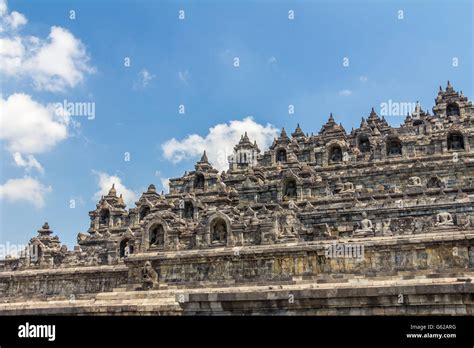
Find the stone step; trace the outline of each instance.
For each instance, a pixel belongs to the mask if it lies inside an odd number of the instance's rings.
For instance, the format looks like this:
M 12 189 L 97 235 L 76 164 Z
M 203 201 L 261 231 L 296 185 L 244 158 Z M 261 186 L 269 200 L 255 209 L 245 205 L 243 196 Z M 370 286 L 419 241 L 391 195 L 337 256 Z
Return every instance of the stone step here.
M 117 287 L 112 289 L 112 292 L 123 292 L 127 291 L 127 287 L 125 286 L 121 287 Z
M 45 314 L 52 313 L 56 311 L 67 314 L 81 314 L 94 313 L 92 314 L 129 312 L 133 313 L 146 312 L 164 313 L 181 311 L 179 304 L 172 299 L 167 298 L 165 299 L 160 298 L 156 299 L 131 299 L 101 300 L 97 301 L 91 300 L 79 300 L 74 302 L 62 301 L 35 301 L 18 303 L 0 304 L 0 313 L 5 314 L 19 314 L 27 312 L 33 314 Z
M 128 299 L 151 299 L 166 298 L 170 298 L 174 299 L 175 297 L 176 291 L 160 290 L 146 290 L 144 291 L 128 291 L 110 292 L 100 293 L 95 296 L 95 300 L 107 300 Z
M 174 298 L 172 299 L 124 299 L 110 300 L 106 300 L 94 301 L 94 305 L 98 306 L 103 305 L 119 305 L 117 306 L 124 305 L 153 305 L 157 306 L 166 305 L 178 305 Z

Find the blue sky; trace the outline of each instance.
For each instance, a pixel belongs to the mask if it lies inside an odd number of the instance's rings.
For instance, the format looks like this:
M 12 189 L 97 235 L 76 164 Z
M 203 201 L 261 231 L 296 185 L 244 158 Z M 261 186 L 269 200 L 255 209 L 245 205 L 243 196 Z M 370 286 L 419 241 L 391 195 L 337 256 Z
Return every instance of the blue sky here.
M 380 104 L 389 100 L 405 102 L 420 101 L 423 109 L 432 109 L 439 85 L 445 86 L 448 79 L 470 99 L 473 93 L 473 6 L 472 1 L 234 1 L 10 1 L 1 18 L 5 28 L 0 34 L 3 39 L 22 44 L 21 66 L 6 68 L 6 61 L 12 57 L 3 50 L 0 56 L 2 105 L 2 122 L 10 122 L 10 132 L 0 132 L 1 150 L 0 243 L 22 244 L 28 241 L 45 220 L 69 247 L 74 246 L 77 233 L 86 231 L 89 225 L 88 211 L 94 209 L 97 196 L 109 183 L 118 181 L 127 199 L 132 201 L 153 182 L 162 190 L 167 178 L 179 176 L 192 168 L 204 147 L 216 158 L 215 152 L 248 128 L 263 148 L 281 126 L 292 132 L 298 122 L 305 132 L 318 132 L 330 113 L 349 130 L 360 125 L 361 117 L 368 115 L 372 106 L 379 110 Z M 29 100 L 37 107 L 64 101 L 95 103 L 95 119 L 71 115 L 67 124 L 49 118 L 44 127 L 60 125 L 67 134 L 45 135 L 52 143 L 44 148 L 19 145 L 13 136 L 18 132 L 27 139 L 41 133 L 31 116 L 19 127 L 14 124 L 18 117 L 13 110 L 21 110 Z M 33 191 L 29 197 L 16 194 L 29 185 Z M 400 117 L 387 117 L 390 124 L 397 125 L 404 120 Z M 37 57 L 38 47 L 54 54 Z M 12 17 L 13 10 L 22 15 L 27 21 Z M 22 100 L 7 99 L 16 94 L 24 95 Z M 130 57 L 130 67 L 123 66 L 125 57 Z M 178 19 L 180 9 L 184 10 L 185 20 Z M 288 114 L 288 105 L 294 105 L 294 114 Z M 185 114 L 178 113 L 180 104 L 185 106 Z M 287 18 L 290 10 L 294 11 L 294 20 Z M 343 66 L 344 57 L 349 58 L 349 66 Z M 24 162 L 13 160 L 16 152 Z M 75 19 L 70 18 L 70 10 L 75 11 Z M 234 67 L 235 58 L 239 59 L 240 66 Z M 130 161 L 125 161 L 125 153 L 130 153 Z M 75 208 L 70 207 L 71 198 L 75 201 Z M 455 57 L 459 66 L 452 66 Z

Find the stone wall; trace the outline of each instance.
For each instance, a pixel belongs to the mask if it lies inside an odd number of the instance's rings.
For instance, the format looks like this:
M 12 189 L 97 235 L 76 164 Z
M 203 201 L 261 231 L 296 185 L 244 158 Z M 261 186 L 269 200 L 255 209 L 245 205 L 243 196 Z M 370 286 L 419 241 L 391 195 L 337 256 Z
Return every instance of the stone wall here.
M 444 230 L 436 233 L 413 236 L 384 237 L 368 238 L 364 240 L 350 239 L 293 244 L 227 248 L 168 253 L 143 253 L 132 255 L 127 259 L 126 264 L 130 268 L 129 279 L 130 283 L 140 283 L 143 266 L 146 261 L 150 261 L 157 272 L 160 283 L 190 285 L 194 286 L 216 284 L 290 282 L 296 279 L 312 279 L 318 282 L 336 282 L 356 277 L 380 277 L 391 275 L 419 276 L 429 274 L 454 274 L 473 269 L 474 252 L 474 230 L 466 231 Z M 363 246 L 363 256 L 361 260 L 356 257 L 335 257 L 331 258 L 327 256 L 327 246 L 346 246 L 346 251 Z
M 362 239 L 342 239 L 330 241 L 186 251 L 142 253 L 132 255 L 126 259 L 125 265 L 28 270 L 0 273 L 0 315 L 26 315 L 30 314 L 59 315 L 226 315 L 230 314 L 281 315 L 469 315 L 474 313 L 473 299 L 474 285 L 469 282 L 474 275 L 474 230 L 445 229 L 434 233 L 406 236 L 375 237 Z M 329 258 L 327 247 L 333 245 L 351 246 L 353 255 L 356 246 L 363 246 L 363 257 L 337 257 L 337 252 Z M 142 291 L 143 271 L 145 262 L 150 262 L 159 276 L 156 288 Z
M 23 298 L 70 298 L 72 295 L 77 296 L 83 294 L 87 294 L 111 291 L 116 287 L 127 282 L 127 268 L 123 265 L 119 266 L 82 267 L 62 269 L 29 270 L 25 271 L 0 272 L 0 298 L 4 299 L 13 298 L 17 301 Z
M 474 315 L 474 303 L 472 295 L 474 291 L 474 283 L 461 283 L 454 284 L 438 284 L 428 285 L 424 284 L 372 286 L 346 287 L 335 289 L 304 289 L 284 290 L 272 289 L 272 290 L 235 293 L 211 293 L 189 294 L 183 304 L 183 315 L 316 315 L 320 316 L 335 315 L 398 315 Z

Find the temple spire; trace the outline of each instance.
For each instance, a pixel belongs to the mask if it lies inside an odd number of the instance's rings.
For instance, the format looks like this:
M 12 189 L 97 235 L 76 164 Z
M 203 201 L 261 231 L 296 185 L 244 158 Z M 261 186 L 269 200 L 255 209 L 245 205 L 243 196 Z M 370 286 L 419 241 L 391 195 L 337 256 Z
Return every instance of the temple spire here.
M 373 118 L 377 117 L 377 113 L 375 111 L 373 106 L 371 109 L 370 115 L 369 113 L 369 118 Z
M 203 154 L 199 162 L 204 163 L 209 163 L 208 160 L 207 153 L 206 155 L 206 150 L 204 150 Z
M 111 196 L 116 196 L 116 192 L 115 185 L 113 182 L 111 189 L 109 191 L 108 195 Z
M 454 89 L 452 85 L 448 79 L 447 83 L 446 92 L 450 92 L 454 91 Z
M 125 204 L 124 199 L 122 194 L 121 193 L 118 199 L 118 205 L 121 206 L 125 207 Z
M 377 122 L 379 121 L 379 117 L 376 112 L 374 108 L 375 107 L 372 107 L 369 115 L 367 119 L 367 122 L 371 124 L 371 125 L 375 123 L 373 122 Z
M 291 134 L 293 138 L 294 137 L 303 137 L 305 136 L 304 133 L 300 127 L 300 125 L 301 124 L 297 123 L 297 127 L 296 127 L 294 132 Z
M 239 143 L 240 144 L 251 144 L 250 140 L 248 136 L 247 131 L 245 131 L 244 135 L 242 135 L 240 140 Z
M 38 234 L 41 236 L 48 236 L 54 232 L 50 229 L 48 222 L 45 222 L 41 228 L 41 229 L 38 230 Z

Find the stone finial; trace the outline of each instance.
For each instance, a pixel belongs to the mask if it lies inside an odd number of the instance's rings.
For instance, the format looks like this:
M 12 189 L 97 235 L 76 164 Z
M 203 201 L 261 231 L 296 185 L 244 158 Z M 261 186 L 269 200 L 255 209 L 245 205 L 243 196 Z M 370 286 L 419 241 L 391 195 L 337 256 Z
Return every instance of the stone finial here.
M 118 203 L 122 205 L 125 205 L 124 201 L 123 196 L 121 193 L 120 196 L 118 200 Z
M 47 236 L 53 233 L 53 231 L 51 230 L 49 225 L 48 222 L 46 222 L 42 225 L 41 229 L 38 230 L 38 233 L 43 236 Z
M 419 114 L 421 111 L 421 106 L 419 102 L 420 101 L 416 101 L 415 109 L 415 113 Z
M 448 92 L 452 92 L 454 89 L 449 80 L 448 79 L 447 84 L 446 91 Z
M 156 188 L 154 184 L 150 184 L 147 189 L 147 192 L 152 193 L 156 192 Z M 186 176 L 186 173 L 185 174 Z
M 284 127 L 283 126 L 281 133 L 280 138 L 288 138 L 288 136 Z
M 303 137 L 305 136 L 304 133 L 300 127 L 300 125 L 301 124 L 297 123 L 297 127 L 296 127 L 294 132 L 292 133 L 292 137 Z
M 322 127 L 319 133 L 319 134 L 334 133 L 345 133 L 345 131 L 341 123 L 338 125 L 335 121 L 332 113 L 331 112 L 328 120 Z
M 374 109 L 374 106 L 373 108 L 372 106 L 371 111 L 368 118 L 369 120 L 373 120 L 378 118 L 378 116 Z
M 206 152 L 206 150 L 204 150 L 203 154 L 199 162 L 204 163 L 208 163 L 208 158 Z
M 243 136 L 242 134 L 239 142 L 237 146 L 241 148 L 246 147 L 251 147 L 252 145 L 252 144 L 248 136 L 248 134 L 246 130 Z
M 116 192 L 115 185 L 113 182 L 111 189 L 109 191 L 108 195 L 111 196 L 116 196 Z
M 335 123 L 335 121 L 332 113 L 331 112 L 327 122 L 326 121 L 326 125 L 336 124 Z

